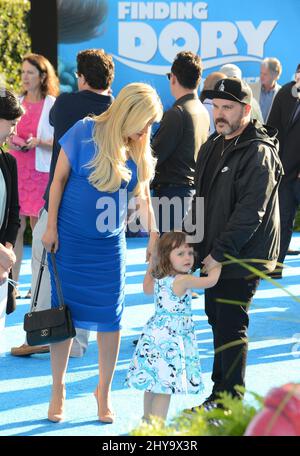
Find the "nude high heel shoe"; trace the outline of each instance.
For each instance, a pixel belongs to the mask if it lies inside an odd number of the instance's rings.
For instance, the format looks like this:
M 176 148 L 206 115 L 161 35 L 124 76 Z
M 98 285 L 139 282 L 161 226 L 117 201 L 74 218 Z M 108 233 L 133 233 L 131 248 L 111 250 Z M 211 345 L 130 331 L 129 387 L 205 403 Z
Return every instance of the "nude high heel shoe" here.
M 60 385 L 53 385 L 52 388 L 52 394 L 51 401 L 49 405 L 48 414 L 48 420 L 52 421 L 53 422 L 59 422 L 63 420 L 64 418 L 64 406 L 66 395 L 66 389 L 64 384 Z
M 96 399 L 98 407 L 98 417 L 100 422 L 107 423 L 113 423 L 115 418 L 115 414 L 111 410 L 107 409 L 106 413 L 102 414 L 101 415 L 100 408 L 100 403 L 99 386 L 97 385 L 94 395 Z

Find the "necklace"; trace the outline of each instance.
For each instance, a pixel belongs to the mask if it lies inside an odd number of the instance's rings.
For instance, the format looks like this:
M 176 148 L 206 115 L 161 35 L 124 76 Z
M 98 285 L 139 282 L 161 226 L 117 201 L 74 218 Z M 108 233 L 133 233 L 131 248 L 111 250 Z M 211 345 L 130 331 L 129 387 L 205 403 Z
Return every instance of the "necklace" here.
M 240 135 L 238 136 L 233 138 L 233 140 L 228 143 L 226 147 L 224 147 L 225 145 L 225 140 L 224 136 L 222 136 L 223 148 L 222 146 L 221 158 L 226 150 L 234 143 L 235 143 L 235 146 L 238 141 L 240 137 Z

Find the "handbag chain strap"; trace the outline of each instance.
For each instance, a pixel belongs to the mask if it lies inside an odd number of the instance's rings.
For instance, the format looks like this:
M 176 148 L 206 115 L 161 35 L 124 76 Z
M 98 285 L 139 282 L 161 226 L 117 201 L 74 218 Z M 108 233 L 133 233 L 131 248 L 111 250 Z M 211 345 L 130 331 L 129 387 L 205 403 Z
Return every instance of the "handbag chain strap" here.
M 64 302 L 63 295 L 57 269 L 56 260 L 55 255 L 53 251 L 51 251 L 51 258 L 54 275 L 54 277 L 56 285 L 56 289 L 58 297 L 59 305 L 59 309 L 62 309 L 64 306 Z
M 43 273 L 45 266 L 46 253 L 46 249 L 44 247 L 42 255 L 41 262 L 36 285 L 32 301 L 32 305 L 31 310 L 34 311 L 34 309 L 37 305 L 37 302 L 40 289 L 41 281 Z M 56 261 L 54 252 L 51 252 L 51 257 L 54 274 L 59 304 L 59 309 L 63 308 L 64 307 L 64 303 L 62 291 L 60 282 L 57 270 Z

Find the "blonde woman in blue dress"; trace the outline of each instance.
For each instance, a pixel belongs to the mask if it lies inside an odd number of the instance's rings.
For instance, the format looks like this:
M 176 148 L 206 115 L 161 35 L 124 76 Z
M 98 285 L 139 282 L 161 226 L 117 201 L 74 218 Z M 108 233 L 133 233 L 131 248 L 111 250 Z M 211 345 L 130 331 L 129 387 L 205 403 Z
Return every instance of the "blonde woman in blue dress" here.
M 54 250 L 64 298 L 70 309 L 75 327 L 97 332 L 99 363 L 99 380 L 94 393 L 98 404 L 98 417 L 101 422 L 112 423 L 115 418 L 110 397 L 111 385 L 119 351 L 121 322 L 125 297 L 125 272 L 126 246 L 125 231 L 127 212 L 127 201 L 133 194 L 139 201 L 139 216 L 142 226 L 150 231 L 147 253 L 149 258 L 158 236 L 150 196 L 149 183 L 154 174 L 155 160 L 151 154 L 150 135 L 152 122 L 161 120 L 162 106 L 157 93 L 151 86 L 141 83 L 132 83 L 123 88 L 107 111 L 98 116 L 83 119 L 74 124 L 59 140 L 61 148 L 50 192 L 47 229 L 43 237 L 43 243 L 48 252 Z M 66 391 L 65 384 L 66 373 L 72 340 L 51 344 L 51 360 L 53 383 L 48 415 L 49 421 L 58 422 L 63 420 Z M 52 295 L 51 299 L 53 308 L 59 306 L 52 265 L 49 257 Z
M 195 277 L 190 272 L 194 263 L 194 250 L 192 245 L 187 243 L 186 235 L 181 232 L 170 232 L 164 234 L 157 242 L 155 257 L 150 259 L 149 267 L 144 279 L 143 288 L 146 294 L 155 294 L 155 313 L 147 322 L 140 337 L 126 377 L 127 385 L 144 391 L 144 420 L 149 420 L 152 415 L 165 419 L 167 415 L 172 394 L 197 394 L 201 392 L 203 387 L 199 357 L 191 309 L 191 289 L 211 288 L 216 284 L 220 275 L 221 267 L 216 267 L 209 271 L 207 277 Z

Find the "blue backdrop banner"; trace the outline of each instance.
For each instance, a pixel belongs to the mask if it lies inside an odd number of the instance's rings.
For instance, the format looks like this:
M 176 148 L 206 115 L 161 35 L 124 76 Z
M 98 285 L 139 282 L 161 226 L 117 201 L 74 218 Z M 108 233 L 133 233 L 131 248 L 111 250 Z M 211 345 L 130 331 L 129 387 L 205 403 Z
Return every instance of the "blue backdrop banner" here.
M 241 3 L 240 0 L 209 0 L 205 2 L 189 1 L 114 1 L 96 0 L 59 0 L 58 5 L 59 29 L 59 71 L 62 83 L 62 90 L 68 91 L 76 89 L 76 80 L 74 74 L 76 67 L 76 55 L 78 51 L 89 48 L 101 48 L 113 55 L 116 67 L 116 74 L 112 89 L 115 96 L 125 84 L 135 81 L 151 83 L 158 91 L 166 107 L 173 103 L 169 90 L 169 84 L 165 75 L 168 71 L 176 54 L 183 50 L 190 50 L 200 55 L 203 61 L 204 69 L 203 79 L 210 72 L 218 70 L 224 63 L 234 63 L 240 67 L 244 78 L 249 82 L 253 82 L 259 77 L 260 63 L 264 57 L 276 57 L 282 62 L 283 70 L 279 83 L 283 84 L 293 79 L 296 66 L 300 63 L 299 50 L 300 0 L 253 0 Z

